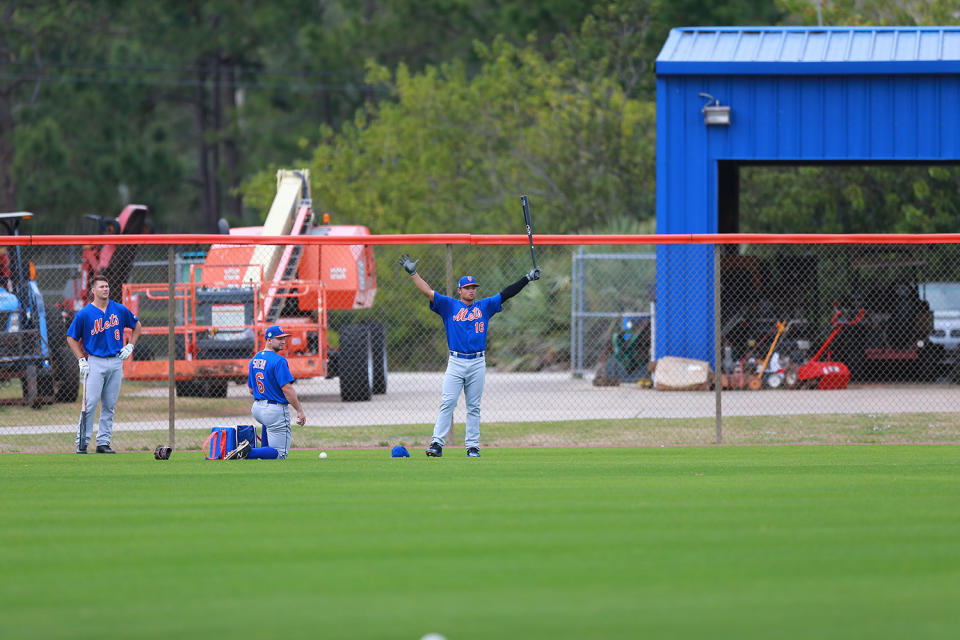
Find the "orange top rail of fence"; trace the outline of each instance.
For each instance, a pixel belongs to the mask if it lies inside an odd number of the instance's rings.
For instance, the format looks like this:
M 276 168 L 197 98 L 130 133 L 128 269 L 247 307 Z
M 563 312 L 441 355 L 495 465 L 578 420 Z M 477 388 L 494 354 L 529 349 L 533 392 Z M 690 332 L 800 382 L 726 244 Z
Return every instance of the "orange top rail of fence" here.
M 135 244 L 142 245 L 243 245 L 258 244 L 281 245 L 433 245 L 446 244 L 469 245 L 524 245 L 528 243 L 527 235 L 459 234 L 399 234 L 336 236 L 270 236 L 203 234 L 151 234 L 146 235 L 26 235 L 5 237 L 0 241 L 0 245 L 42 246 L 103 245 Z M 780 234 L 737 233 L 733 234 L 569 235 L 534 235 L 534 245 L 641 245 L 796 244 L 822 245 L 829 244 L 960 244 L 960 233 L 934 234 Z

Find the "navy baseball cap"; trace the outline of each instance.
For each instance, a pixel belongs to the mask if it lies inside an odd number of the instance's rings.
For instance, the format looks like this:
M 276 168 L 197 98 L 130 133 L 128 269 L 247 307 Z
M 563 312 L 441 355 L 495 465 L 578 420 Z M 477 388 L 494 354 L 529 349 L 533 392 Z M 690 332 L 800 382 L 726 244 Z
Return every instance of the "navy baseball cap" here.
M 291 335 L 282 330 L 282 328 L 278 325 L 273 325 L 267 329 L 264 335 L 266 339 L 270 339 L 282 337 Z
M 410 457 L 408 450 L 402 445 L 398 445 L 393 448 L 391 452 L 391 456 L 395 458 L 400 457 Z
M 473 276 L 468 275 L 463 277 L 459 279 L 458 287 L 461 288 L 471 286 L 475 287 L 480 285 Z

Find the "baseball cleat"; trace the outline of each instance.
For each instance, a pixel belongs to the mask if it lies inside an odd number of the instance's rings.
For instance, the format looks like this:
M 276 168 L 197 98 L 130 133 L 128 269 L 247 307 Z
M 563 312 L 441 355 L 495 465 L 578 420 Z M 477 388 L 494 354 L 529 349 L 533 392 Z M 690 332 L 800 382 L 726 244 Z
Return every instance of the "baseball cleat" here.
M 425 452 L 428 457 L 442 457 L 442 445 L 436 442 L 432 442 Z
M 472 457 L 476 458 L 480 457 L 480 453 L 479 449 L 475 447 L 470 447 L 472 448 L 468 448 L 466 453 L 467 457 Z
M 243 440 L 238 447 L 228 453 L 227 454 L 224 459 L 228 460 L 233 459 L 246 459 L 252 448 L 248 440 Z
M 96 449 L 96 453 L 101 454 L 115 454 L 116 452 L 111 449 L 109 445 L 98 445 Z

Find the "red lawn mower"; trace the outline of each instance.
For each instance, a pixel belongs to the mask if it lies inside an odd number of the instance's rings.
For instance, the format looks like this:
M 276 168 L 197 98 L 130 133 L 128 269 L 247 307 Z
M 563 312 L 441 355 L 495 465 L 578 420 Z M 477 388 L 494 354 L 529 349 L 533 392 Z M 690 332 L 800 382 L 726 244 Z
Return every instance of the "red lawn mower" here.
M 851 376 L 850 369 L 842 362 L 832 361 L 830 352 L 827 352 L 827 361 L 818 361 L 821 356 L 844 327 L 857 324 L 864 317 L 864 309 L 860 308 L 857 316 L 852 320 L 844 322 L 838 320 L 844 310 L 838 310 L 831 319 L 830 323 L 833 328 L 823 345 L 805 364 L 801 365 L 797 371 L 797 386 L 801 388 L 830 389 L 843 389 L 847 387 Z

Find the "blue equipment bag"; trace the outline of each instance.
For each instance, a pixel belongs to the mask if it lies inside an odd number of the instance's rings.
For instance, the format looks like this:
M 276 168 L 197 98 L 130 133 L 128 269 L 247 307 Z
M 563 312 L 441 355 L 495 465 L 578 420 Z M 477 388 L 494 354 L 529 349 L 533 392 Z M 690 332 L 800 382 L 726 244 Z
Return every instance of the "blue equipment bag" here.
M 224 459 L 227 453 L 228 453 L 237 447 L 237 427 L 213 427 L 210 434 L 202 446 L 206 460 L 217 460 Z
M 237 433 L 236 437 L 238 445 L 245 440 L 249 442 L 252 448 L 257 448 L 257 436 L 255 427 L 252 425 L 239 425 L 235 428 Z

